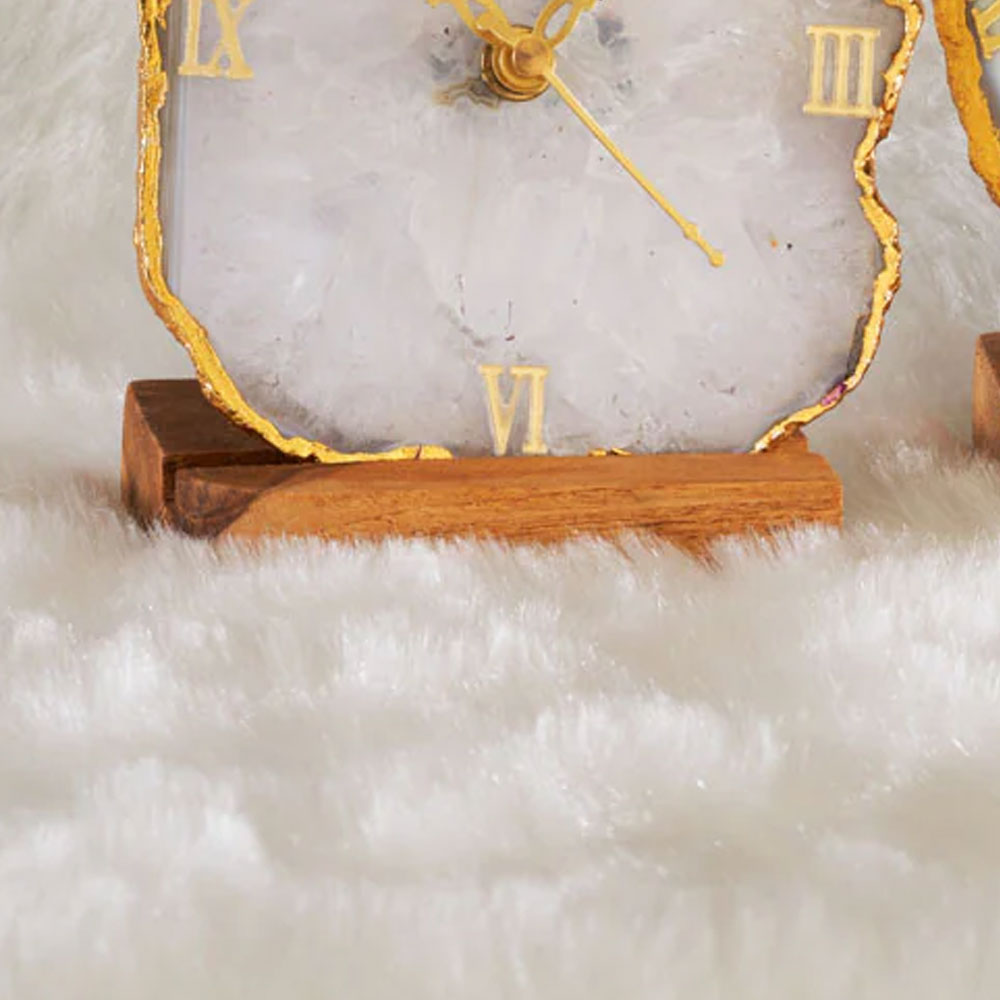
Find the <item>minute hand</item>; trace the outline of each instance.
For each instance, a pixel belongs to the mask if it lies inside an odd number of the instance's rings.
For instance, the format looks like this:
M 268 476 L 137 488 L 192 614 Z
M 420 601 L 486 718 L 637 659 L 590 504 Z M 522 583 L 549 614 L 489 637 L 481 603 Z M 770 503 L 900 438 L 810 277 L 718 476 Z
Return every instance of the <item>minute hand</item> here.
M 562 99 L 615 159 L 678 226 L 686 238 L 697 245 L 705 254 L 714 268 L 723 266 L 725 259 L 724 254 L 710 245 L 704 238 L 696 225 L 685 217 L 670 203 L 612 140 L 553 69 L 548 67 L 543 74 Z

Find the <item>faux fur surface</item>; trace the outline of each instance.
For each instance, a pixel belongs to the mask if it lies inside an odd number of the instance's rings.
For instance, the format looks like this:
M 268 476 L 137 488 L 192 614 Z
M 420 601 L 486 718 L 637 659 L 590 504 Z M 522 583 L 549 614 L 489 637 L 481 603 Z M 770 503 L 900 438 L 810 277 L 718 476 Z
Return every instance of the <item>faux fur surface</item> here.
M 891 317 L 882 361 L 862 391 L 812 435 L 845 476 L 850 513 L 844 534 L 801 532 L 772 554 L 725 546 L 716 573 L 639 539 L 618 547 L 582 542 L 544 553 L 491 546 L 407 544 L 366 547 L 277 544 L 255 553 L 136 531 L 117 504 L 120 397 L 128 378 L 187 374 L 186 365 L 138 294 L 131 245 L 135 22 L 131 6 L 107 0 L 0 1 L 0 963 L 2 1000 L 65 998 L 563 998 L 994 997 L 1000 989 L 1000 473 L 968 455 L 969 374 L 975 335 L 1000 325 L 1000 217 L 969 170 L 932 30 L 926 30 L 881 180 L 905 227 L 908 284 Z

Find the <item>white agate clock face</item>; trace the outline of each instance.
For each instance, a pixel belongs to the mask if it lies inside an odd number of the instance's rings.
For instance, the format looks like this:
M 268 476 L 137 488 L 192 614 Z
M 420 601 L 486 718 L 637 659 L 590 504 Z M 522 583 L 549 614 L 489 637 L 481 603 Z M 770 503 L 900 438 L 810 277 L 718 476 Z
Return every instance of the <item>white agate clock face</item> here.
M 920 21 L 917 0 L 581 0 L 546 4 L 537 0 L 367 0 L 363 3 L 304 0 L 144 0 L 140 253 L 147 290 L 158 311 L 190 350 L 215 401 L 288 451 L 328 459 L 501 454 L 585 455 L 600 451 L 744 450 L 763 445 L 831 408 L 857 384 L 869 364 L 900 273 L 895 225 L 873 186 L 876 147 L 888 132 Z
M 1000 205 L 1000 0 L 936 0 L 935 13 L 939 34 L 948 60 L 949 80 L 961 120 L 968 134 L 971 162 L 983 179 L 994 200 Z

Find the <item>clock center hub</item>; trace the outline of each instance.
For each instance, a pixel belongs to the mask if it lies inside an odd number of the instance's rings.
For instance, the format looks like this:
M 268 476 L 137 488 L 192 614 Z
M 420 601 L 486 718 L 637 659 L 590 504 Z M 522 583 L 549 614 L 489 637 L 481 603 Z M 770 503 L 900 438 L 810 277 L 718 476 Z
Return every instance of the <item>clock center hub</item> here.
M 514 46 L 504 43 L 488 44 L 483 52 L 482 77 L 492 91 L 505 100 L 526 101 L 538 97 L 548 89 L 549 83 L 545 74 L 555 66 L 555 53 L 552 45 L 543 37 L 534 34 L 530 28 L 519 25 L 514 28 L 519 36 Z

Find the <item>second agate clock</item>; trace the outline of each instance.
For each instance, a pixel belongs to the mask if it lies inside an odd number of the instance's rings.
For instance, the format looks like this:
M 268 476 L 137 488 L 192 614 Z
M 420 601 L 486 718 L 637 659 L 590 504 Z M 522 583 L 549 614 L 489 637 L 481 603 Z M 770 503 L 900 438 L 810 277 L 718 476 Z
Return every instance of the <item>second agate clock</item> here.
M 498 454 L 573 454 L 761 449 L 833 408 L 861 380 L 872 360 L 901 269 L 896 224 L 875 186 L 876 147 L 888 135 L 922 17 L 917 0 L 556 0 L 368 0 L 364 3 L 260 0 L 142 0 L 140 216 L 137 233 L 143 281 L 153 306 L 192 354 L 203 386 L 219 407 L 287 452 L 332 461 Z
M 935 18 L 948 63 L 949 82 L 960 117 L 968 135 L 970 158 L 973 166 L 983 179 L 994 201 L 1000 206 L 1000 0 L 938 0 L 935 4 Z

